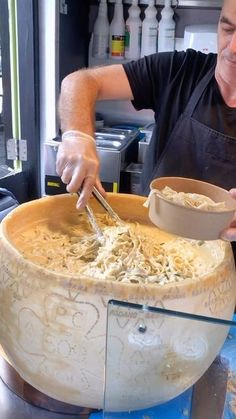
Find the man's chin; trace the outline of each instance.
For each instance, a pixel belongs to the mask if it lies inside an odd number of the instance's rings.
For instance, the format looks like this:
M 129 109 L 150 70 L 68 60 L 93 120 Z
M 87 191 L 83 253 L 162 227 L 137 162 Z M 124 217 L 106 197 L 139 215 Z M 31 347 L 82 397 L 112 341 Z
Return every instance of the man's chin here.
M 224 79 L 225 83 L 231 87 L 232 89 L 232 87 L 236 88 L 236 74 L 232 75 L 233 74 L 227 74 L 226 72 Z
M 217 79 L 218 83 L 223 82 L 231 87 L 236 87 L 236 63 L 230 63 L 225 60 L 223 65 L 217 68 L 216 72 L 216 76 L 218 75 Z

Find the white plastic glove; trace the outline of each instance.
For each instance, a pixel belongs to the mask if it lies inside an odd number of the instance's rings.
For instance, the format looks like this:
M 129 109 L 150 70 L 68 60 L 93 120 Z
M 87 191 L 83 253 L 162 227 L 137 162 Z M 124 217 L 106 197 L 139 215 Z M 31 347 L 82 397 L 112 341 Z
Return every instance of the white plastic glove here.
M 221 234 L 221 238 L 228 241 L 236 241 L 236 212 L 234 216 L 234 217 L 229 227 L 222 232 Z M 234 188 L 229 191 L 232 197 L 236 199 L 236 188 Z
M 99 168 L 100 164 L 96 149 L 96 144 L 94 138 L 79 131 L 71 131 L 66 131 L 62 137 L 62 142 L 59 146 L 56 162 L 56 170 L 61 179 L 67 186 L 66 188 L 68 192 L 76 192 L 80 190 L 80 197 L 76 205 L 78 209 L 84 208 L 90 198 L 93 186 L 95 185 L 102 194 L 106 195 L 99 179 Z

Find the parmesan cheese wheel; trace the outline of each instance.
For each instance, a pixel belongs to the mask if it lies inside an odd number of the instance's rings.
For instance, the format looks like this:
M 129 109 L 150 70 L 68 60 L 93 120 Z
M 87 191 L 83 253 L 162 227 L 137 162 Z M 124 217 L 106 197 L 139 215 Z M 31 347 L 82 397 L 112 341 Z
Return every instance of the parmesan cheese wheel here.
M 186 245 L 194 263 L 195 258 L 210 269 L 200 271 L 194 277 L 173 281 L 137 283 L 91 277 L 43 266 L 39 259 L 31 260 L 23 255 L 23 242 L 20 237 L 33 226 L 53 225 L 57 229 L 68 223 L 77 227 L 78 215 L 75 208 L 76 196 L 68 194 L 44 198 L 20 205 L 1 222 L 0 252 L 0 342 L 10 362 L 26 382 L 47 395 L 63 402 L 91 408 L 103 408 L 103 396 L 107 314 L 108 301 L 112 299 L 195 314 L 231 320 L 234 311 L 236 283 L 235 266 L 230 244 L 219 240 L 199 244 L 200 248 L 188 241 Z M 113 363 L 108 356 L 108 372 L 113 379 L 109 386 L 110 409 L 116 411 L 141 409 L 170 400 L 192 385 L 212 363 L 227 335 L 228 328 L 215 325 L 209 330 L 209 323 L 200 322 L 190 327 L 189 320 L 164 317 L 154 312 L 146 312 L 117 306 L 109 310 L 110 329 L 108 339 L 109 348 L 113 350 Z M 171 241 L 179 239 L 158 229 L 149 222 L 147 209 L 143 207 L 145 199 L 134 195 L 108 194 L 108 200 L 123 220 L 131 219 L 141 225 L 143 233 L 157 238 L 158 243 L 165 243 L 166 252 L 171 252 Z M 95 212 L 102 212 L 96 201 L 91 198 L 91 205 Z M 138 326 L 143 323 L 145 333 L 138 333 Z M 185 255 L 181 246 L 179 253 Z M 131 369 L 132 361 L 136 367 Z M 55 252 L 55 259 L 60 253 Z

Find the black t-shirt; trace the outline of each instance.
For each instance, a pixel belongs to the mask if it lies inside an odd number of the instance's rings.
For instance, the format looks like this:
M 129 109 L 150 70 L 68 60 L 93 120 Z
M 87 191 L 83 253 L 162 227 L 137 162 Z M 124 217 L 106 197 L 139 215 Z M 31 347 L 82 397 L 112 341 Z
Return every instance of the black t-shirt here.
M 185 109 L 188 102 L 195 88 L 200 81 L 211 68 L 215 67 L 217 54 L 204 54 L 190 49 L 185 52 L 179 52 L 155 54 L 145 57 L 139 60 L 123 64 L 124 69 L 127 75 L 132 91 L 134 97 L 133 104 L 137 110 L 146 109 L 153 109 L 155 116 L 156 127 L 151 143 L 155 142 L 148 150 L 143 172 L 143 178 L 148 179 L 153 170 L 178 119 Z M 229 108 L 225 103 L 220 93 L 215 77 L 213 76 L 202 95 L 193 113 L 194 118 L 205 125 L 236 140 L 236 108 Z

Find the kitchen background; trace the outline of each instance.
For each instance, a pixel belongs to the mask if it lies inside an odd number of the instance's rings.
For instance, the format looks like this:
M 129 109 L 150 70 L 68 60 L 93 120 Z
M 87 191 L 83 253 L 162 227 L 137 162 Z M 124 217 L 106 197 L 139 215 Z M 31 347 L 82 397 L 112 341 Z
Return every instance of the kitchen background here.
M 43 160 L 46 178 L 42 174 L 42 191 L 48 194 L 58 193 L 59 189 L 64 192 L 65 188 L 57 177 L 55 170 L 55 160 L 57 147 L 50 141 L 58 135 L 59 129 L 56 114 L 56 105 L 62 78 L 70 72 L 85 66 L 107 65 L 113 63 L 124 62 L 126 58 L 116 59 L 108 57 L 98 58 L 92 56 L 92 35 L 98 12 L 98 1 L 91 1 L 87 10 L 75 1 L 66 1 L 59 3 L 51 4 L 51 11 L 48 2 L 41 2 L 40 13 L 40 22 L 44 25 L 45 31 L 40 31 L 41 37 L 41 78 L 43 82 L 41 94 L 41 139 Z M 153 120 L 153 112 L 146 110 L 137 112 L 129 101 L 103 101 L 97 103 L 97 146 L 101 161 L 101 178 L 106 190 L 125 192 L 138 193 L 140 176 L 145 155 L 151 135 Z M 186 1 L 172 1 L 175 24 L 175 49 L 184 49 L 184 34 L 186 25 L 207 24 L 216 25 L 219 16 L 220 8 L 220 2 Z M 123 8 L 124 21 L 128 19 L 131 1 L 123 1 Z M 144 19 L 148 1 L 139 1 L 141 21 Z M 108 18 L 110 23 L 114 15 L 114 2 L 108 1 Z M 156 1 L 157 20 L 160 20 L 164 2 Z M 114 128 L 109 134 L 109 129 L 105 132 L 100 129 L 103 125 Z M 209 36 L 203 36 L 207 49 Z M 142 129 L 137 131 L 137 127 Z M 56 48 L 52 48 L 56 44 Z
M 53 139 L 58 140 L 59 128 L 57 113 L 57 102 L 62 79 L 69 73 L 83 67 L 108 64 L 123 60 L 98 59 L 91 56 L 91 36 L 98 13 L 99 2 L 95 0 L 86 1 L 70 0 L 19 0 L 0 1 L 0 36 L 2 56 L 0 94 L 0 100 L 3 96 L 0 131 L 0 178 L 0 186 L 8 187 L 15 192 L 20 202 L 46 194 L 54 194 L 65 190 L 55 172 L 55 160 L 57 145 Z M 102 162 L 101 169 L 102 180 L 107 190 L 137 193 L 139 179 L 143 161 L 152 129 L 153 115 L 151 111 L 135 111 L 130 102 L 118 101 L 113 103 L 100 101 L 97 105 L 97 143 Z M 216 25 L 223 0 L 172 0 L 175 24 L 175 49 L 183 49 L 185 27 L 189 25 Z M 138 4 L 141 11 L 141 19 L 144 19 L 148 1 L 139 0 Z M 157 0 L 155 4 L 158 20 L 160 20 L 164 0 Z M 108 17 L 110 23 L 114 14 L 114 1 L 108 0 Z M 128 19 L 128 10 L 131 5 L 131 0 L 123 0 L 124 19 Z M 108 132 L 100 132 L 102 124 L 113 128 L 112 136 L 108 137 Z M 116 168 L 111 176 L 108 161 Z M 17 25 L 14 32 L 14 21 Z M 205 36 L 206 41 L 210 38 Z M 14 35 L 18 27 L 18 32 Z

